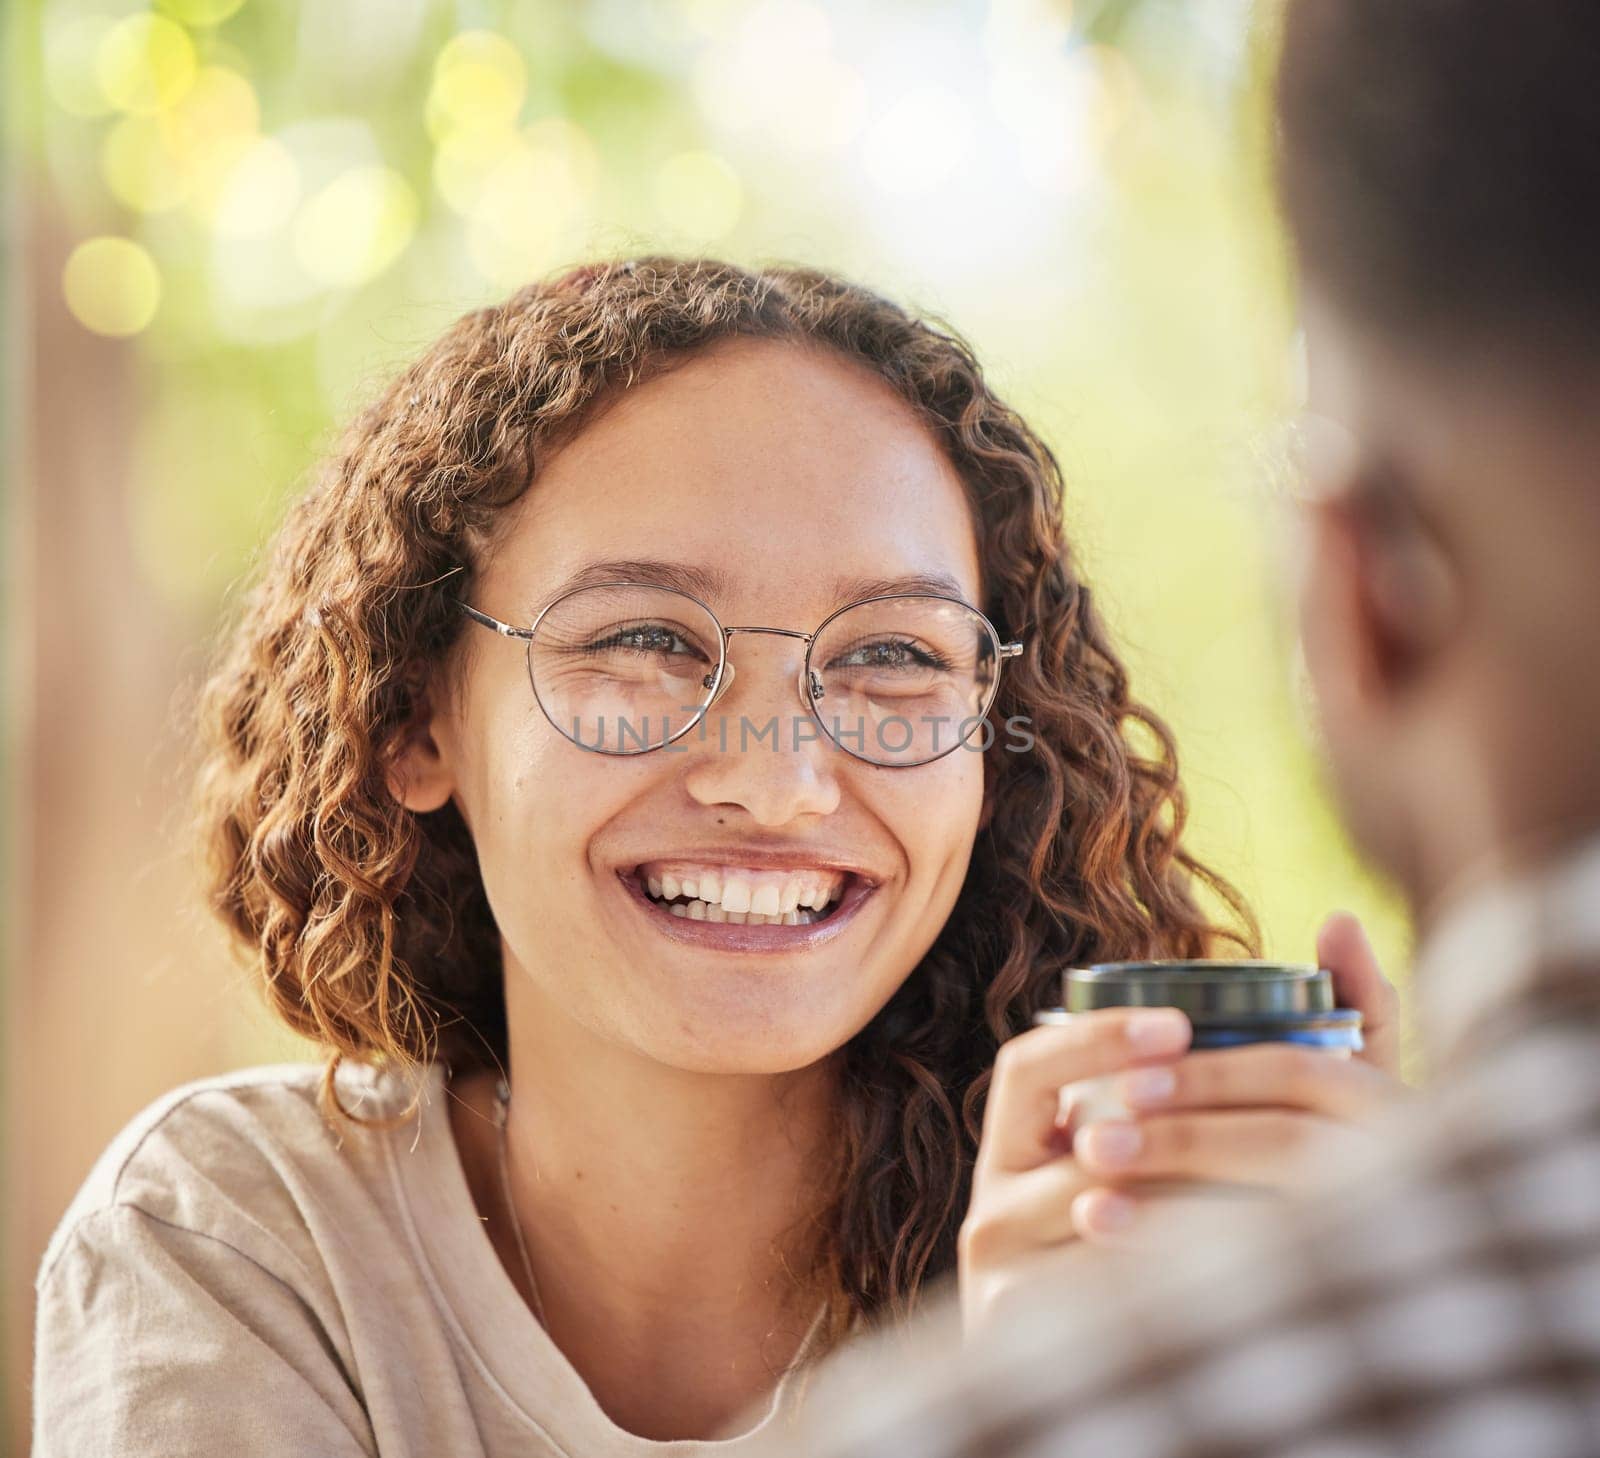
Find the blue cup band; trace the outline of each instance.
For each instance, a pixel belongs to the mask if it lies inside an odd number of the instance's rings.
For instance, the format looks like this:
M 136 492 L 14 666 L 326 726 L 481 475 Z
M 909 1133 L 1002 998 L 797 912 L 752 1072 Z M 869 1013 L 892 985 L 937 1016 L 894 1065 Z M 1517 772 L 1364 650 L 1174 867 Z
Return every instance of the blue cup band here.
M 1281 1042 L 1332 1050 L 1362 1051 L 1364 1043 L 1359 1026 L 1351 1026 L 1297 1029 L 1290 1027 L 1255 1030 L 1235 1028 L 1208 1028 L 1196 1026 L 1190 1048 L 1197 1050 L 1216 1049 L 1268 1042 Z

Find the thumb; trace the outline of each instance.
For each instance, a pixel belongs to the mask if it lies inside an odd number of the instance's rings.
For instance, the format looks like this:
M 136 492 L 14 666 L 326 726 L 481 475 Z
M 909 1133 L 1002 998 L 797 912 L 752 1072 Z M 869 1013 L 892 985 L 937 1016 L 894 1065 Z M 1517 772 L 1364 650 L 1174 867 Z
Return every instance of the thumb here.
M 1331 973 L 1339 1005 L 1359 1009 L 1363 1014 L 1364 1058 L 1398 1079 L 1400 1058 L 1400 1001 L 1398 992 L 1383 973 L 1360 920 L 1348 912 L 1334 912 L 1324 921 L 1316 940 L 1317 963 Z

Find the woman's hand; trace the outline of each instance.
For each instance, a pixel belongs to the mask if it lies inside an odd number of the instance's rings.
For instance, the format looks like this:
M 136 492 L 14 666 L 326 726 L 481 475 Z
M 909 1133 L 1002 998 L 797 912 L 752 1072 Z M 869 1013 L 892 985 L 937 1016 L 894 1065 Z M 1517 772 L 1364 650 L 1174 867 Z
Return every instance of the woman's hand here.
M 1076 1015 L 1065 1025 L 1037 1027 L 1008 1041 L 998 1051 L 991 1083 L 969 1207 L 957 1241 L 963 1323 L 969 1334 L 986 1324 L 1010 1293 L 1029 1282 L 1031 1259 L 1075 1240 L 1074 1202 L 1101 1181 L 1088 1177 L 1068 1149 L 1060 1120 L 1062 1087 L 1081 1080 L 1169 1062 L 1187 1050 L 1193 1029 L 1178 1010 L 1113 1008 Z
M 1304 1160 L 1349 1158 L 1348 1142 L 1398 1091 L 1398 1000 L 1355 917 L 1330 916 L 1317 939 L 1318 961 L 1332 972 L 1340 1004 L 1363 1011 L 1365 1052 L 1352 1061 L 1281 1043 L 1187 1054 L 1191 1032 L 1187 1019 L 1171 1009 L 1112 1009 L 1075 1016 L 1067 1025 L 1036 1028 L 1004 1044 L 996 1060 L 968 1214 L 958 1239 L 963 1322 L 969 1333 L 986 1324 L 1011 1292 L 1032 1281 L 1034 1259 L 1080 1241 L 1114 1245 L 1139 1244 L 1156 1210 L 1174 1202 L 1173 1181 L 1279 1190 L 1291 1187 Z M 1073 1081 L 1121 1073 L 1122 1094 L 1135 1118 L 1087 1125 L 1067 1141 L 1060 1121 L 1060 1089 Z

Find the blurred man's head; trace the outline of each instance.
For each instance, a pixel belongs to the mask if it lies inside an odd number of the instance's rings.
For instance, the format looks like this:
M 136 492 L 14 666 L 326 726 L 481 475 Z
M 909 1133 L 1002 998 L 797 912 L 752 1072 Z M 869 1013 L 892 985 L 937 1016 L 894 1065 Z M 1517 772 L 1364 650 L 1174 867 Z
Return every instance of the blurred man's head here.
M 1301 623 L 1339 793 L 1357 838 L 1403 885 L 1419 909 L 1497 859 L 1540 854 L 1600 826 L 1600 82 L 1600 4 L 1593 0 L 1290 0 L 1279 94 L 1282 199 L 1301 259 L 1311 371 L 1311 513 Z

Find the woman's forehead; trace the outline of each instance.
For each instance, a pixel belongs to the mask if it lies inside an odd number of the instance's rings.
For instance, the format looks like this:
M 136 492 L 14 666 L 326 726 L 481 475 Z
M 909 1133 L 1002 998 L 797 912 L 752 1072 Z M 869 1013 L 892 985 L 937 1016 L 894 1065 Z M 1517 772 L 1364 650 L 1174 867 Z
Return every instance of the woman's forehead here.
M 881 489 L 891 477 L 955 475 L 934 436 L 910 405 L 870 368 L 833 350 L 781 341 L 731 340 L 690 356 L 607 400 L 593 420 L 553 455 L 544 476 L 557 482 L 569 474 L 659 483 L 664 478 L 690 484 L 707 478 L 794 489 L 835 482 Z
M 496 572 L 541 595 L 608 562 L 665 562 L 699 575 L 700 596 L 721 608 L 800 580 L 808 585 L 807 601 L 832 601 L 853 582 L 865 586 L 920 577 L 970 599 L 979 591 L 978 547 L 968 492 L 929 430 L 888 386 L 859 365 L 810 349 L 746 342 L 688 362 L 623 397 L 552 457 L 533 483 L 496 550 Z

